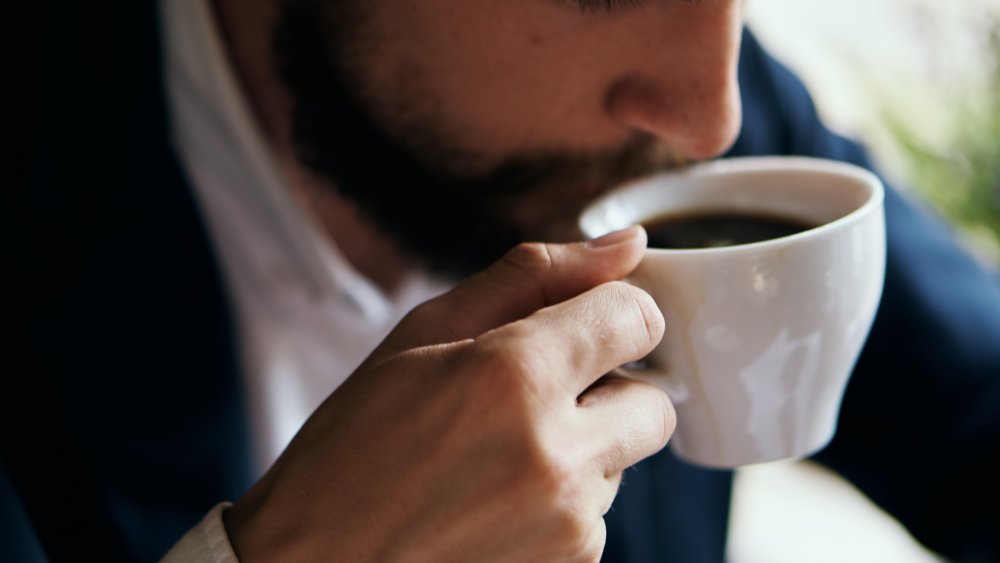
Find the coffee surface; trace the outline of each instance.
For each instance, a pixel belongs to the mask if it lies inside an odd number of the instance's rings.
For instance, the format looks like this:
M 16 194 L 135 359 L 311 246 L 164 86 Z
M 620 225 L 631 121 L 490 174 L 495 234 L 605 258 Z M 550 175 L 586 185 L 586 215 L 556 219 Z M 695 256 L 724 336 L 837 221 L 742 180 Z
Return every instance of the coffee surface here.
M 790 235 L 810 229 L 814 226 L 793 218 L 771 215 L 724 211 L 700 211 L 679 213 L 661 216 L 642 223 L 649 237 L 649 248 L 686 249 L 709 248 L 752 243 Z

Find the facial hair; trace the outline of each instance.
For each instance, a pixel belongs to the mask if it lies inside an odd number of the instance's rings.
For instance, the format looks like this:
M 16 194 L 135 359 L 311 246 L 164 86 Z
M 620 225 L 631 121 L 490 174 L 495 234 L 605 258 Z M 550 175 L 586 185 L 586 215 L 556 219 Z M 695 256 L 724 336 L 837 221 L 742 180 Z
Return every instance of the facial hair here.
M 487 266 L 516 244 L 550 234 L 549 225 L 537 224 L 547 213 L 532 213 L 542 206 L 553 208 L 548 215 L 570 222 L 584 204 L 557 197 L 567 187 L 602 189 L 682 162 L 676 154 L 650 135 L 637 134 L 621 147 L 608 152 L 584 154 L 553 150 L 506 156 L 497 166 L 478 174 L 457 173 L 464 163 L 482 156 L 447 141 L 452 136 L 430 124 L 441 123 L 430 110 L 416 119 L 398 119 L 375 110 L 372 98 L 364 95 L 361 60 L 380 40 L 367 32 L 364 1 L 288 0 L 280 4 L 273 46 L 278 73 L 292 100 L 292 136 L 299 161 L 344 196 L 355 202 L 367 220 L 391 238 L 403 252 L 434 274 L 457 279 Z M 441 102 L 420 107 L 444 107 Z

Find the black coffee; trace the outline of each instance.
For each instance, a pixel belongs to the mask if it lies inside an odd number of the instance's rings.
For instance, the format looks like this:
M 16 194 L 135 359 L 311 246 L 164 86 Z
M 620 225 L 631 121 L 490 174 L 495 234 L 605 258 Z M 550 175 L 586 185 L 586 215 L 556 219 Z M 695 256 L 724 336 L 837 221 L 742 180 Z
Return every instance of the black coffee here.
M 687 249 L 717 247 L 752 243 L 790 235 L 810 229 L 814 226 L 799 220 L 780 216 L 722 211 L 707 211 L 695 213 L 689 212 L 665 215 L 643 223 L 649 238 L 649 248 Z

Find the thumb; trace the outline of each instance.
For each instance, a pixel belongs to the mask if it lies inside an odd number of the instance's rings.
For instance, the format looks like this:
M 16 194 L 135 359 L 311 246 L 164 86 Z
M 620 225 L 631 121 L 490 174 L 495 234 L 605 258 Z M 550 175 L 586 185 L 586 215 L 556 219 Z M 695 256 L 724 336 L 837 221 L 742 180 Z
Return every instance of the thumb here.
M 465 281 L 447 293 L 416 308 L 404 319 L 383 345 L 383 351 L 390 353 L 420 346 L 445 343 L 474 338 L 491 329 L 525 317 L 544 307 L 561 302 L 606 282 L 622 279 L 635 269 L 642 257 L 647 239 L 642 226 L 633 226 L 590 241 L 566 244 L 526 243 L 517 246 L 488 268 Z

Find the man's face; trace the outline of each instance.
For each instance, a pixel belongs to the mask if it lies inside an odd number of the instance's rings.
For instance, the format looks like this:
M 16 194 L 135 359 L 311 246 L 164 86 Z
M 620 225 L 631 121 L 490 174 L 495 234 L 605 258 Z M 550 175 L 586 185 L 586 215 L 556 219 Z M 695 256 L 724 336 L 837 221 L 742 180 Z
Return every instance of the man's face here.
M 372 220 L 414 256 L 445 273 L 465 273 L 485 265 L 515 243 L 527 239 L 558 241 L 576 238 L 575 219 L 583 205 L 603 191 L 627 179 L 687 161 L 713 157 L 726 149 L 735 137 L 740 122 L 736 69 L 741 23 L 739 0 L 390 0 L 284 0 L 275 40 L 279 71 L 295 103 L 294 136 L 301 160 L 359 204 Z

